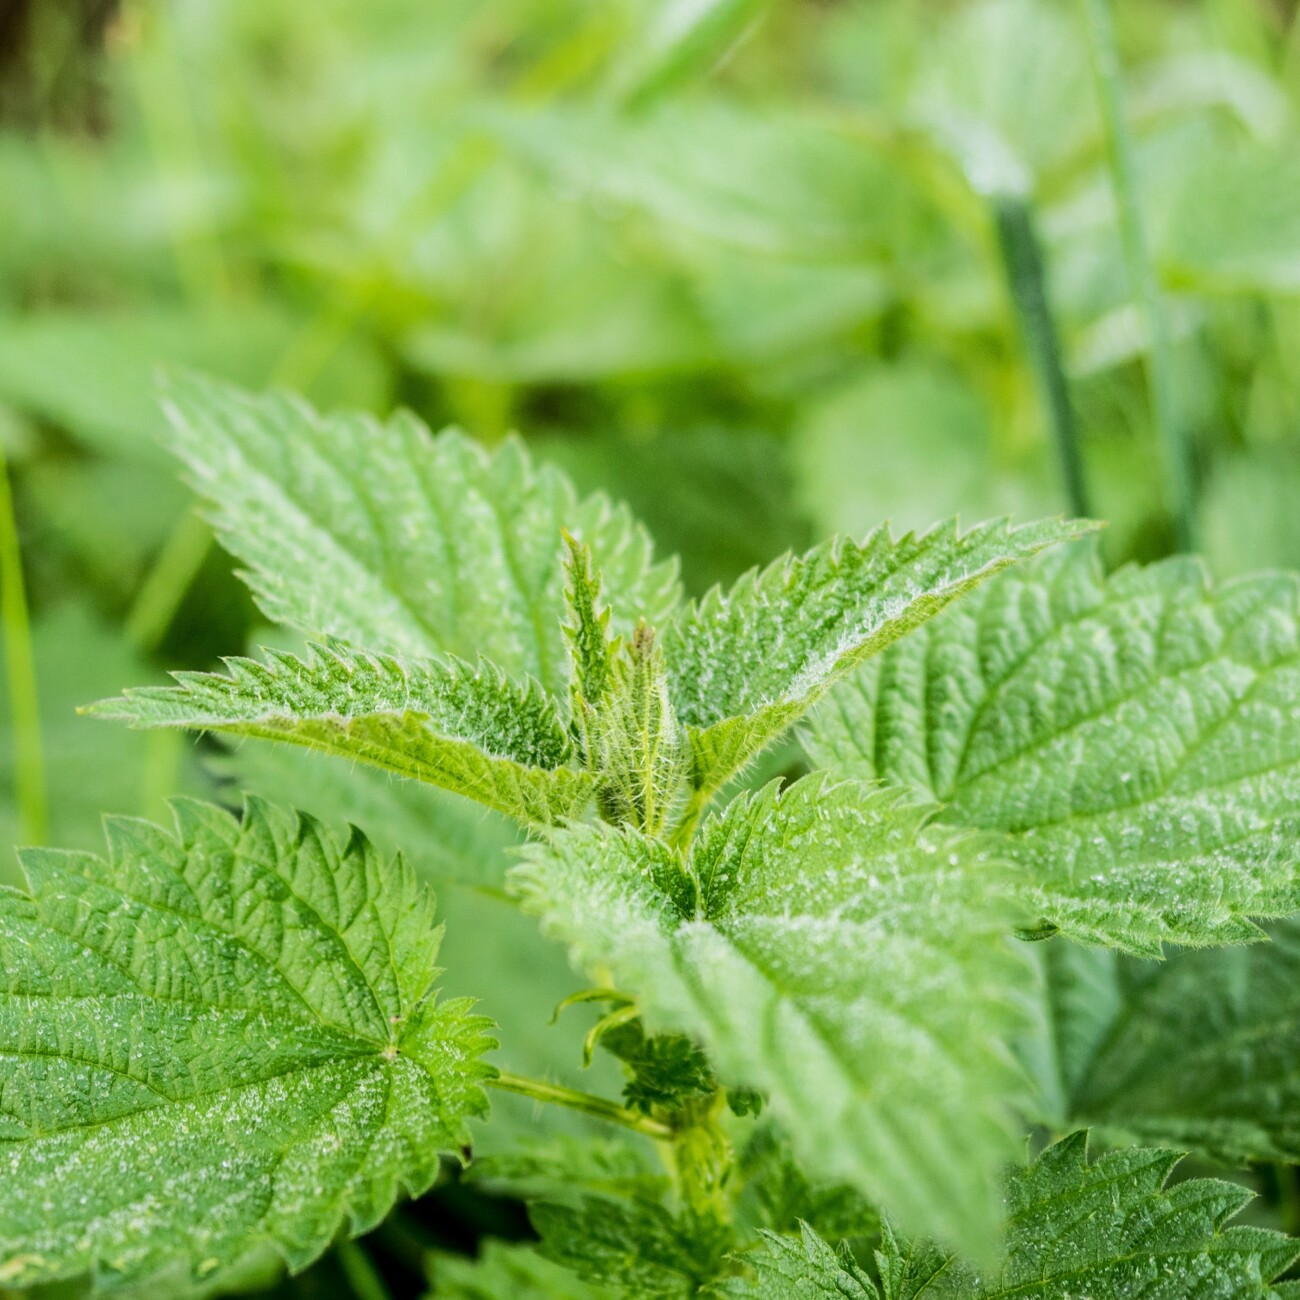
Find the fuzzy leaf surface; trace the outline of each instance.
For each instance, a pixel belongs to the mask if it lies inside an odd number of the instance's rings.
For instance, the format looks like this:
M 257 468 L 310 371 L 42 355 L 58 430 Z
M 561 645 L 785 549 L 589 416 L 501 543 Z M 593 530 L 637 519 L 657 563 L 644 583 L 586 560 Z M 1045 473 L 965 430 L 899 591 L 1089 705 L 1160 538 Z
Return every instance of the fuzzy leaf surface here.
M 559 698 L 566 694 L 570 670 L 561 623 L 565 613 L 562 528 L 589 546 L 611 605 L 630 619 L 663 620 L 678 601 L 675 566 L 654 563 L 649 538 L 626 510 L 597 495 L 579 500 L 569 480 L 551 467 L 534 468 L 522 444 L 513 438 L 491 454 L 454 430 L 434 435 L 412 415 L 401 412 L 384 423 L 360 414 L 323 416 L 287 394 L 256 395 L 186 374 L 169 380 L 164 396 L 174 449 L 188 467 L 191 484 L 207 499 L 222 544 L 247 566 L 247 579 L 268 617 L 380 652 L 420 659 L 447 653 L 470 659 L 481 654 L 515 678 L 533 677 Z
M 536 684 L 519 685 L 482 660 L 476 667 L 458 660 L 406 662 L 390 657 L 335 647 L 311 647 L 306 658 L 267 650 L 265 664 L 244 657 L 226 660 L 229 675 L 178 672 L 176 687 L 139 688 L 93 707 L 93 712 L 140 727 L 185 727 L 283 741 L 370 764 L 459 793 L 528 823 L 558 821 L 577 812 L 592 792 L 588 774 L 565 766 L 572 746 L 554 704 Z
M 1075 938 L 1156 956 L 1165 941 L 1199 946 L 1258 938 L 1250 917 L 1286 915 L 1300 908 L 1300 592 L 1294 576 L 1273 573 L 1211 587 L 1198 563 L 1180 559 L 1104 577 L 1092 548 L 1076 548 L 1007 575 L 864 668 L 816 717 L 807 748 L 816 763 L 847 775 L 899 783 L 943 804 L 943 821 L 1006 832 L 1031 881 L 1026 900 L 1047 920 Z
M 807 1297 L 811 1300 L 880 1300 L 875 1285 L 846 1248 L 836 1251 L 806 1224 L 800 1224 L 798 1238 L 763 1231 L 760 1247 L 742 1257 L 753 1273 L 748 1277 L 729 1279 L 708 1289 L 704 1295 L 719 1300 L 785 1300 L 791 1296 Z
M 839 538 L 746 575 L 726 594 L 715 589 L 699 603 L 685 607 L 667 630 L 664 641 L 673 701 L 692 744 L 695 788 L 710 792 L 722 786 L 737 770 L 801 716 L 837 681 L 863 661 L 942 610 L 948 603 L 1008 565 L 1086 530 L 1090 525 L 1049 521 L 1013 528 L 1000 521 L 959 534 L 954 523 L 894 540 L 886 527 L 873 532 L 860 544 Z
M 701 1039 L 724 1082 L 763 1090 L 811 1172 L 851 1182 L 907 1220 L 981 1254 L 997 1230 L 996 1167 L 1011 1152 L 1000 1107 L 1015 1085 L 998 1038 L 1015 1016 L 1008 1003 L 1025 971 L 1001 936 L 1011 914 L 999 885 L 1001 869 L 980 838 L 927 829 L 925 811 L 851 781 L 835 785 L 810 776 L 779 795 L 776 785 L 738 799 L 704 825 L 687 856 L 635 832 L 573 827 L 529 846 L 511 878 L 525 901 L 589 976 L 609 971 L 618 987 L 636 996 L 650 1032 L 679 1031 Z
M 1002 1267 L 976 1276 L 965 1265 L 926 1243 L 904 1243 L 888 1228 L 878 1257 L 886 1300 L 985 1300 L 1140 1297 L 1144 1300 L 1290 1300 L 1299 1293 L 1294 1282 L 1269 1285 L 1295 1258 L 1300 1243 L 1278 1232 L 1228 1222 L 1252 1199 L 1252 1193 L 1237 1184 L 1201 1178 L 1165 1185 L 1180 1156 L 1168 1151 L 1139 1148 L 1111 1152 L 1088 1163 L 1086 1133 L 1079 1132 L 1051 1146 L 1028 1167 L 1014 1172 L 1007 1180 L 1008 1228 L 1007 1255 Z
M 467 1002 L 433 1000 L 436 944 L 432 897 L 401 862 L 385 863 L 358 833 L 343 846 L 309 820 L 251 801 L 242 822 L 209 804 L 177 801 L 175 834 L 133 819 L 108 821 L 109 857 L 42 849 L 23 854 L 32 893 L 0 892 L 0 1279 L 26 1284 L 95 1270 L 105 1282 L 130 1280 L 180 1260 L 202 1277 L 267 1242 L 298 1267 L 320 1254 L 341 1227 L 357 1233 L 379 1222 L 403 1190 L 418 1195 L 437 1178 L 440 1153 L 465 1143 L 467 1118 L 487 1108 L 479 1081 L 492 1072 L 478 1058 L 493 1044 Z
M 1106 950 L 1056 942 L 1042 946 L 1045 1051 L 1038 1054 L 1049 1123 L 1059 1127 L 1097 1126 L 1120 1140 L 1171 1144 L 1237 1163 L 1253 1160 L 1300 1162 L 1300 924 L 1290 920 L 1269 927 L 1269 942 L 1212 951 L 1180 951 L 1161 963 L 1124 958 Z

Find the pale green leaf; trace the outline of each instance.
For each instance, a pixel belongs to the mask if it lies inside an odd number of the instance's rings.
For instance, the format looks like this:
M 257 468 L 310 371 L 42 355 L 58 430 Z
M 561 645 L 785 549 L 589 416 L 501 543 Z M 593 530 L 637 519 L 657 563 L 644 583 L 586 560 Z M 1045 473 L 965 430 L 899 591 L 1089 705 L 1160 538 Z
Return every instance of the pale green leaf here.
M 1043 1082 L 1052 1122 L 1063 1128 L 1093 1124 L 1115 1138 L 1173 1144 L 1239 1163 L 1253 1158 L 1300 1162 L 1300 1046 L 1295 1029 L 1300 1016 L 1300 927 L 1293 920 L 1270 928 L 1270 942 L 1218 951 L 1181 952 L 1160 963 L 1118 957 L 1109 951 L 1056 942 L 1043 946 L 1044 1041 L 1052 1067 Z
M 1104 1300 L 1266 1300 L 1295 1294 L 1289 1285 L 1268 1286 L 1295 1259 L 1300 1243 L 1275 1231 L 1228 1223 L 1254 1196 L 1240 1185 L 1205 1178 L 1165 1184 L 1180 1158 L 1177 1153 L 1139 1148 L 1111 1152 L 1088 1164 L 1086 1133 L 1079 1132 L 1050 1147 L 1027 1168 L 1015 1171 L 1007 1180 L 1008 1234 L 1006 1258 L 1000 1268 L 979 1275 L 928 1245 L 902 1243 L 887 1230 L 878 1257 L 886 1300 L 1002 1300 L 1013 1296 L 1025 1300 Z
M 879 1300 L 878 1293 L 868 1274 L 860 1268 L 847 1248 L 833 1250 L 808 1224 L 800 1224 L 797 1238 L 764 1231 L 758 1248 L 740 1257 L 752 1271 L 752 1275 L 727 1280 L 706 1290 L 705 1295 L 730 1300 L 786 1300 L 791 1296 L 807 1297 L 811 1300 Z
M 673 698 L 693 748 L 695 788 L 711 793 L 806 711 L 841 677 L 999 570 L 1092 527 L 1085 524 L 1049 521 L 1013 528 L 1005 522 L 985 524 L 960 535 L 954 522 L 919 536 L 909 533 L 895 541 L 885 527 L 870 533 L 860 545 L 842 538 L 823 544 L 799 558 L 788 557 L 746 575 L 726 595 L 717 590 L 682 611 L 666 632 L 665 641 Z
M 554 822 L 576 813 L 590 796 L 593 781 L 585 772 L 566 766 L 572 745 L 553 703 L 535 683 L 517 685 L 485 661 L 473 666 L 457 660 L 408 662 L 337 646 L 311 646 L 306 658 L 268 649 L 265 663 L 237 657 L 226 661 L 230 674 L 177 673 L 178 686 L 141 688 L 92 707 L 93 713 L 141 727 L 175 727 L 212 730 L 289 742 L 369 764 L 464 795 L 525 822 Z
M 32 893 L 0 892 L 0 1278 L 26 1284 L 94 1269 L 108 1281 L 135 1278 L 182 1259 L 203 1276 L 268 1241 L 295 1267 L 317 1256 L 341 1228 L 358 1233 L 378 1222 L 402 1192 L 422 1193 L 438 1176 L 439 1154 L 467 1141 L 466 1118 L 484 1111 L 482 1052 L 493 1044 L 466 1002 L 437 1003 L 431 995 L 437 940 L 432 897 L 401 862 L 385 863 L 358 833 L 342 846 L 311 821 L 251 801 L 242 822 L 211 805 L 179 801 L 174 835 L 143 821 L 109 819 L 110 858 L 42 848 L 23 854 Z
M 415 658 L 485 656 L 515 678 L 533 677 L 557 697 L 566 695 L 570 669 L 562 627 L 564 596 L 562 527 L 590 546 L 609 603 L 627 619 L 663 620 L 678 599 L 674 566 L 653 563 L 649 539 L 625 510 L 596 495 L 579 501 L 570 483 L 553 468 L 534 469 L 522 444 L 512 438 L 491 455 L 454 430 L 435 436 L 413 416 L 402 412 L 384 424 L 364 415 L 320 416 L 305 404 L 282 393 L 256 397 L 193 375 L 170 380 L 164 393 L 175 449 L 188 465 L 190 480 L 212 505 L 212 518 L 224 545 L 247 566 L 249 583 L 269 617 L 377 651 Z
M 1016 1085 L 999 1037 L 1016 1018 L 1010 1003 L 1023 971 L 1002 935 L 1011 918 L 1001 892 L 1001 870 L 982 839 L 925 829 L 926 812 L 853 782 L 834 785 L 814 776 L 778 794 L 776 785 L 737 800 L 702 828 L 688 856 L 632 831 L 576 827 L 529 846 L 513 877 L 527 908 L 542 916 L 545 930 L 569 944 L 576 965 L 636 996 L 651 1032 L 680 1031 L 701 1039 L 724 1082 L 762 1089 L 810 1172 L 851 1182 L 905 1219 L 983 1254 L 997 1230 L 996 1167 L 1011 1151 L 1001 1109 Z
M 1008 848 L 1028 869 L 1026 901 L 1051 923 L 1080 939 L 1156 955 L 1164 941 L 1203 946 L 1258 937 L 1250 917 L 1286 915 L 1300 906 L 1300 590 L 1293 575 L 1264 575 L 1212 588 L 1198 563 L 1177 559 L 1104 578 L 1092 548 L 1074 548 L 1007 576 L 864 668 L 816 717 L 808 747 L 814 761 L 848 775 L 899 783 L 943 805 L 943 821 L 1009 832 Z

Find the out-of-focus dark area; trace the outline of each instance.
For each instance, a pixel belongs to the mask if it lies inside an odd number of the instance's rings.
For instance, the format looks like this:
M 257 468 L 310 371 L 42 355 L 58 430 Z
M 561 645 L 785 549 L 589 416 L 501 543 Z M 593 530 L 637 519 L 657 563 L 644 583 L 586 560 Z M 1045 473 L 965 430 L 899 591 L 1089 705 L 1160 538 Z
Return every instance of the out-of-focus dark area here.
M 523 1065 L 554 1073 L 574 1067 L 573 1035 L 543 1028 L 552 1005 L 573 988 L 562 959 L 462 866 L 506 839 L 477 817 L 430 825 L 380 786 L 274 754 L 222 754 L 170 733 L 136 734 L 76 716 L 75 706 L 181 667 L 203 667 L 270 634 L 200 520 L 163 447 L 153 379 L 160 366 L 194 366 L 251 386 L 285 385 L 326 408 L 414 409 L 435 428 L 453 422 L 491 444 L 513 429 L 587 488 L 630 500 L 695 592 L 832 532 L 1083 511 L 1110 522 L 1102 544 L 1110 565 L 1196 548 L 1217 575 L 1300 562 L 1300 31 L 1295 0 L 1125 0 L 1112 6 L 1121 75 L 1098 74 L 1087 0 L 157 0 L 0 0 L 0 610 L 7 670 L 0 696 L 0 882 L 17 880 L 14 843 L 98 846 L 102 811 L 163 815 L 165 798 L 185 790 L 219 798 L 239 784 L 357 820 L 419 854 L 477 961 L 471 990 L 490 1003 L 495 978 Z M 377 1239 L 394 1294 L 408 1294 L 432 1253 L 528 1231 L 515 1207 L 451 1183 Z M 347 1294 L 332 1255 L 284 1294 Z

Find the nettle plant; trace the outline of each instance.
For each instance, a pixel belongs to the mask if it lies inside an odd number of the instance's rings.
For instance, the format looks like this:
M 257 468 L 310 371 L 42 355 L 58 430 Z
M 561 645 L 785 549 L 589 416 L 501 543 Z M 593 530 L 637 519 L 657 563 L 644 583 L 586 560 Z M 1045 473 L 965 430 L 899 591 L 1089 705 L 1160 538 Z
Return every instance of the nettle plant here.
M 1204 1020 L 1162 985 L 1161 1014 L 1135 1007 L 1156 983 L 1130 974 L 1164 947 L 1239 944 L 1264 937 L 1253 921 L 1298 910 L 1300 611 L 1294 579 L 1272 575 L 1211 589 L 1198 565 L 1181 559 L 1104 578 L 1084 524 L 1055 522 L 832 541 L 689 604 L 628 511 L 576 492 L 511 440 L 493 452 L 400 414 L 384 425 L 183 376 L 166 390 L 175 447 L 267 616 L 316 639 L 301 655 L 277 651 L 94 706 L 110 719 L 294 743 L 452 791 L 517 820 L 527 833 L 508 876 L 513 895 L 570 954 L 600 1015 L 587 1041 L 621 1061 L 627 1088 L 619 1100 L 497 1070 L 491 1022 L 464 1000 L 437 1000 L 435 901 L 410 864 L 251 797 L 241 813 L 178 800 L 173 829 L 112 817 L 106 857 L 40 848 L 22 855 L 31 891 L 0 894 L 0 1282 L 21 1286 L 92 1272 L 100 1285 L 208 1283 L 269 1246 L 297 1269 L 433 1185 L 451 1164 L 529 1202 L 536 1244 L 493 1244 L 478 1261 L 447 1261 L 436 1293 L 462 1296 L 1219 1297 L 1300 1296 L 1300 1284 L 1278 1282 L 1298 1244 L 1279 1232 L 1229 1223 L 1251 1194 L 1211 1178 L 1166 1181 L 1178 1157 L 1151 1140 L 1228 1158 L 1295 1158 L 1294 1078 L 1261 1073 L 1268 1046 L 1230 1030 L 1248 989 Z M 497 1087 L 608 1120 L 609 1139 L 546 1141 L 473 1162 L 470 1135 Z M 1134 1022 L 1199 1056 L 1182 1081 L 1135 1078 L 1112 1054 Z M 750 765 L 802 719 L 811 773 L 762 781 Z M 1095 1123 L 1105 1140 L 1090 1158 L 1083 1129 Z

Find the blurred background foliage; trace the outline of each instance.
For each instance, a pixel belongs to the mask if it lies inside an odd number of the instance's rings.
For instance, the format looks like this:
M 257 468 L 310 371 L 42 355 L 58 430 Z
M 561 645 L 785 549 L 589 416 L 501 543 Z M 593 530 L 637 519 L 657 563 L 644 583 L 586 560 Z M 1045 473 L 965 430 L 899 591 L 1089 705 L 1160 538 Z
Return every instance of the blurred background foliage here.
M 176 667 L 199 667 L 268 635 L 161 451 L 152 376 L 160 365 L 191 364 L 251 385 L 285 384 L 325 407 L 413 408 L 435 427 L 455 422 L 489 443 L 515 429 L 580 483 L 630 500 L 696 592 L 828 532 L 1079 510 L 1107 519 L 1107 562 L 1157 558 L 1190 536 L 1217 574 L 1300 562 L 1300 32 L 1295 0 L 1124 0 L 1116 8 L 1121 107 L 1145 249 L 1128 245 L 1085 0 L 96 0 L 0 0 L 0 450 L 0 601 L 8 669 L 0 710 L 0 879 L 16 879 L 13 842 L 97 845 L 101 811 L 158 814 L 167 795 L 251 786 L 403 844 L 437 883 L 448 923 L 447 980 L 505 1023 L 512 1068 L 572 1076 L 582 1026 L 544 1028 L 573 979 L 499 897 L 502 827 L 432 797 L 278 750 L 221 754 L 170 734 L 133 735 L 75 716 L 74 706 Z M 452 1189 L 440 1204 L 476 1232 L 518 1230 L 517 1210 Z M 429 1217 L 390 1232 L 393 1259 L 417 1249 L 401 1233 L 439 1234 Z M 1180 521 L 1171 446 L 1185 449 L 1189 502 Z M 501 1133 L 530 1127 L 533 1115 L 503 1099 Z M 308 1274 L 334 1295 L 346 1257 Z

